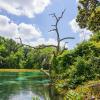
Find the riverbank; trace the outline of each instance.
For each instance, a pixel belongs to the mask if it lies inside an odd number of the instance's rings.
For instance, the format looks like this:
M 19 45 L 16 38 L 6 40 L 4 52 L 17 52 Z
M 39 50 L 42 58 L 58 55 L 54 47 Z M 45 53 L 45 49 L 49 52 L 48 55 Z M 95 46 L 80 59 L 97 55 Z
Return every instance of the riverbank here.
M 82 85 L 79 85 L 77 88 L 73 89 L 58 88 L 56 86 L 56 90 L 57 89 L 59 94 L 62 95 L 63 95 L 64 99 L 65 100 L 71 100 L 69 99 L 74 100 L 93 100 L 91 99 L 96 100 L 94 99 L 99 100 L 100 100 L 100 80 L 93 80 L 91 81 L 86 82 Z
M 0 72 L 41 72 L 41 70 L 37 69 L 0 69 Z

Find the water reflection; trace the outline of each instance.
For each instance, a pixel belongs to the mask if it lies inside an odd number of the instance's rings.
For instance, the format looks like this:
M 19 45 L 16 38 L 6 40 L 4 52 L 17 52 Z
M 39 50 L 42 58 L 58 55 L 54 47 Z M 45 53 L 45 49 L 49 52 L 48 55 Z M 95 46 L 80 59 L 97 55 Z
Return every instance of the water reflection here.
M 46 100 L 45 96 L 46 97 L 47 97 L 51 100 L 59 100 L 58 96 L 56 94 L 53 90 L 51 86 L 48 84 L 49 80 L 48 79 L 43 77 L 44 75 L 41 73 L 34 73 L 36 74 L 32 73 L 0 73 L 0 100 L 32 100 L 33 97 L 36 96 L 40 97 L 40 100 Z

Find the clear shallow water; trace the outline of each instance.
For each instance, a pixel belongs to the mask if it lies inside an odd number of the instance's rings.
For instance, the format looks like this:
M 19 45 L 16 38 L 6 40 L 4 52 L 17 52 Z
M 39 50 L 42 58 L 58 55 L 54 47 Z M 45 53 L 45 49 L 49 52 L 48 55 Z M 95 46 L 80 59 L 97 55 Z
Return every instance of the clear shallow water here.
M 49 80 L 45 77 L 43 73 L 35 72 L 26 72 L 22 73 L 21 71 L 20 73 L 2 72 L 4 73 L 0 73 L 0 100 L 32 100 L 33 97 L 37 96 L 41 99 L 39 100 L 47 100 L 48 97 L 51 100 L 59 100 L 59 97 L 55 94 L 53 90 L 49 84 Z

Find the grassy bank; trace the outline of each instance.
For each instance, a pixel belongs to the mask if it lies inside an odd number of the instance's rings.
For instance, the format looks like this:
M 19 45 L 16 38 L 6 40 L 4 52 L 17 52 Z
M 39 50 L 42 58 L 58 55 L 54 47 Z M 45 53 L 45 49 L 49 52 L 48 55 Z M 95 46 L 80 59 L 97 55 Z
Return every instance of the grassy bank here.
M 40 70 L 36 69 L 0 69 L 0 72 L 40 72 Z
M 100 80 L 94 80 L 86 82 L 82 85 L 80 85 L 75 89 L 70 89 L 66 90 L 65 88 L 62 89 L 61 87 L 59 90 L 59 94 L 63 95 L 64 96 L 64 100 L 93 100 L 91 99 L 96 100 L 100 100 Z

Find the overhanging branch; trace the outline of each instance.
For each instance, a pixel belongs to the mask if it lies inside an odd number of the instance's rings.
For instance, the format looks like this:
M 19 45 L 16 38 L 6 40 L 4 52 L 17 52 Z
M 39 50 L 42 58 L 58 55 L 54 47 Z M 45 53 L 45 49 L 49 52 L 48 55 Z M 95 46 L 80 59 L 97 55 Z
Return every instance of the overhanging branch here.
M 29 47 L 35 49 L 43 49 L 49 47 L 57 48 L 57 46 L 55 45 L 40 45 L 36 47 L 25 44 L 23 44 L 22 39 L 20 37 L 15 39 L 19 39 L 20 41 L 21 46 L 19 48 L 23 46 Z
M 76 39 L 73 37 L 66 37 L 59 40 L 62 41 L 68 39 Z
M 34 49 L 40 49 L 49 48 L 47 47 L 57 48 L 57 46 L 53 45 L 42 45 L 35 47 L 25 44 L 23 44 L 23 46 L 27 46 Z

